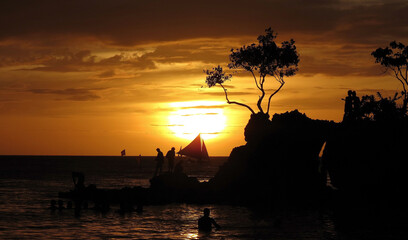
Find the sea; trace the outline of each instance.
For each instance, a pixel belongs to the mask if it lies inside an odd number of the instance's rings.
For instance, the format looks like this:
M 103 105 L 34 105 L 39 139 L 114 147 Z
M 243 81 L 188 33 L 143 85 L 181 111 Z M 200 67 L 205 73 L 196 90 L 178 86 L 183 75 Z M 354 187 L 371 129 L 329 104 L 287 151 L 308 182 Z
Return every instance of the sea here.
M 118 212 L 119 206 L 112 205 L 109 211 L 103 214 L 90 208 L 82 211 L 78 218 L 72 209 L 50 210 L 50 200 L 58 200 L 58 192 L 73 189 L 72 172 L 76 171 L 85 173 L 85 185 L 94 184 L 99 188 L 114 189 L 138 186 L 149 187 L 149 180 L 153 175 L 155 166 L 154 157 L 83 156 L 0 156 L 0 239 L 274 239 L 278 240 L 285 239 L 397 239 L 405 236 L 397 234 L 395 238 L 388 235 L 379 235 L 366 229 L 350 232 L 343 231 L 336 226 L 334 217 L 329 213 L 310 211 L 287 212 L 284 218 L 279 218 L 280 224 L 277 224 L 277 217 L 240 206 L 213 204 L 173 204 L 154 206 L 146 205 L 142 213 L 134 213 L 122 214 Z M 184 161 L 184 171 L 190 176 L 195 177 L 202 182 L 212 178 L 226 159 L 225 157 L 213 157 L 209 163 L 204 164 L 193 161 Z M 203 235 L 198 232 L 197 221 L 202 214 L 205 207 L 211 209 L 211 215 L 222 228 Z M 68 199 L 62 199 L 65 205 Z

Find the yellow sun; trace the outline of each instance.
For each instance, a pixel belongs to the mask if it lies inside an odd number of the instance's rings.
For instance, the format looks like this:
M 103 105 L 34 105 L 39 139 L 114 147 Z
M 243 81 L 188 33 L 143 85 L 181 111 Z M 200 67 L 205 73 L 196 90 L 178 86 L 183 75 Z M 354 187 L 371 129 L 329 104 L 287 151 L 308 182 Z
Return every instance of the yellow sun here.
M 208 101 L 194 101 L 192 102 L 175 102 L 170 104 L 170 107 L 174 108 L 174 110 L 168 117 L 168 125 L 170 130 L 178 137 L 193 140 L 200 132 L 204 139 L 210 139 L 218 136 L 226 126 L 226 116 L 224 115 L 223 108 L 224 102 Z

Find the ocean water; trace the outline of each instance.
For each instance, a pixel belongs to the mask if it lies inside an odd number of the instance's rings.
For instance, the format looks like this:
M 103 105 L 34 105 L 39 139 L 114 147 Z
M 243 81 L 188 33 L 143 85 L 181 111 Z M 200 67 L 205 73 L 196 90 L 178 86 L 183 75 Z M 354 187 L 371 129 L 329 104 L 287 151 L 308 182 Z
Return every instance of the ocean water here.
M 139 214 L 135 213 L 123 214 L 118 213 L 119 206 L 111 205 L 111 210 L 105 214 L 89 209 L 82 211 L 80 217 L 74 217 L 74 210 L 68 209 L 52 211 L 48 209 L 51 199 L 58 200 L 58 191 L 66 191 L 73 188 L 71 171 L 82 171 L 85 175 L 85 184 L 95 184 L 100 188 L 117 188 L 139 186 L 148 187 L 150 178 L 154 171 L 154 161 L 152 157 L 143 157 L 141 161 L 134 157 L 111 157 L 13 156 L 0 156 L 0 239 L 385 239 L 381 236 L 375 237 L 367 231 L 365 233 L 355 232 L 351 234 L 343 233 L 337 229 L 330 214 L 303 211 L 305 212 L 287 213 L 281 225 L 276 225 L 276 216 L 265 216 L 261 213 L 239 206 L 180 204 L 174 204 L 159 206 L 145 206 L 143 213 Z M 214 175 L 225 158 L 213 158 L 210 164 L 203 165 L 192 162 L 188 162 L 184 165 L 185 171 L 188 175 L 197 177 L 201 181 L 207 181 Z M 211 215 L 222 228 L 205 235 L 199 234 L 197 228 L 197 221 L 206 207 L 211 209 Z

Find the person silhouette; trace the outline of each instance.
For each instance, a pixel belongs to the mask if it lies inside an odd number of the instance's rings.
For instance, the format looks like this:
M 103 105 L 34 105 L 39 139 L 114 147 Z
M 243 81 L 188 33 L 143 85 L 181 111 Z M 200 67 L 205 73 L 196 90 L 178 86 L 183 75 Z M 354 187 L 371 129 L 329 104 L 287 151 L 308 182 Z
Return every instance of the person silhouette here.
M 210 209 L 206 208 L 205 208 L 203 212 L 204 212 L 204 216 L 201 217 L 198 221 L 198 230 L 201 232 L 210 232 L 212 229 L 213 224 L 216 229 L 220 229 L 221 227 L 216 223 L 214 219 L 209 217 L 210 213 Z
M 360 119 L 360 104 L 361 106 L 360 98 L 357 96 L 355 91 L 352 91 L 352 109 L 353 114 L 352 115 L 352 119 L 355 120 Z
M 156 168 L 154 176 L 160 175 L 162 171 L 162 166 L 164 161 L 164 157 L 162 152 L 161 152 L 160 148 L 157 148 L 156 150 L 158 153 L 155 159 L 157 163 L 156 166 Z
M 81 191 L 85 189 L 84 180 L 84 174 L 81 172 L 72 172 L 72 177 L 75 188 L 75 191 Z
M 166 157 L 168 160 L 168 170 L 171 174 L 172 173 L 174 168 L 175 152 L 175 148 L 173 147 L 172 146 L 171 150 L 168 151 L 166 155 Z
M 344 114 L 343 121 L 347 121 L 351 119 L 352 115 L 353 107 L 353 99 L 352 95 L 353 91 L 352 90 L 348 90 L 348 95 L 345 99 L 345 103 Z

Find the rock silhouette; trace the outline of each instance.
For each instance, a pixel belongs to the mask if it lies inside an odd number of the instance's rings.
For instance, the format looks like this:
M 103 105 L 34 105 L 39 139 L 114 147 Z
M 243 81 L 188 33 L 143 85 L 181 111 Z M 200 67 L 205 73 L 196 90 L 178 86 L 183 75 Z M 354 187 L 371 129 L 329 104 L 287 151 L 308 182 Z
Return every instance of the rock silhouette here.
M 165 173 L 154 177 L 150 180 L 151 186 L 147 188 L 137 187 L 112 190 L 98 189 L 94 185 L 90 185 L 81 192 L 81 199 L 92 201 L 96 204 L 107 203 L 124 203 L 131 205 L 165 204 L 177 202 L 182 203 L 212 203 L 237 204 L 252 207 L 259 207 L 263 210 L 277 211 L 288 208 L 316 208 L 329 207 L 349 221 L 350 216 L 363 213 L 362 209 L 369 209 L 381 212 L 391 207 L 401 212 L 407 211 L 405 192 L 407 181 L 405 174 L 408 169 L 408 163 L 404 157 L 407 144 L 408 125 L 406 118 L 390 121 L 373 121 L 360 119 L 338 123 L 332 121 L 314 120 L 296 110 L 280 114 L 275 114 L 270 121 L 266 115 L 258 114 L 252 115 L 245 129 L 246 144 L 233 149 L 228 159 L 209 182 L 199 183 L 196 178 L 190 177 L 183 172 Z M 60 197 L 78 198 L 78 190 L 64 193 L 60 193 Z M 326 142 L 321 161 L 319 153 Z M 327 183 L 327 173 L 330 177 L 331 187 Z
M 230 201 L 237 201 L 251 205 L 260 203 L 268 205 L 281 204 L 299 204 L 303 205 L 315 203 L 325 192 L 325 183 L 318 168 L 319 164 L 318 157 L 319 152 L 335 123 L 327 121 L 313 120 L 295 110 L 281 114 L 275 114 L 270 122 L 267 117 L 260 114 L 252 115 L 245 130 L 246 145 L 234 149 L 227 161 L 211 181 L 218 192 L 223 192 Z

